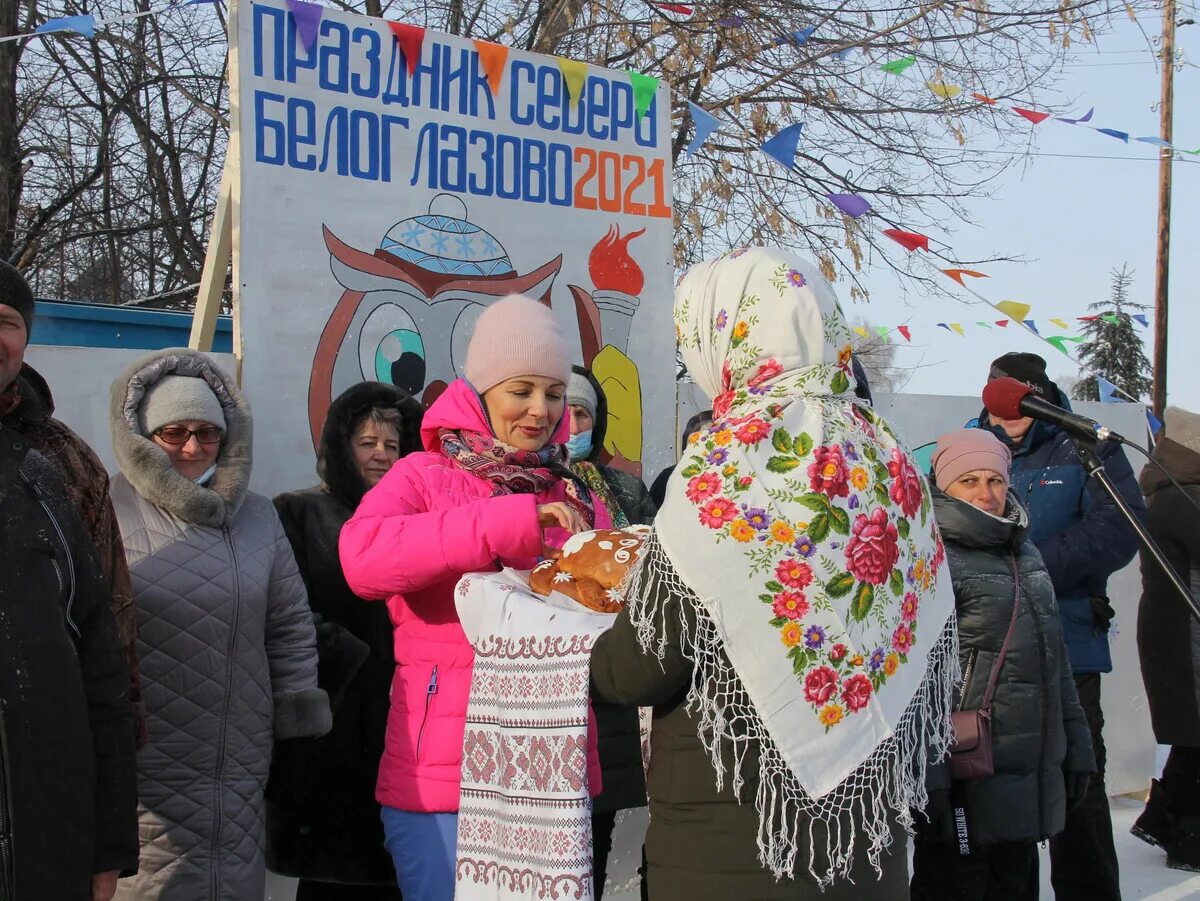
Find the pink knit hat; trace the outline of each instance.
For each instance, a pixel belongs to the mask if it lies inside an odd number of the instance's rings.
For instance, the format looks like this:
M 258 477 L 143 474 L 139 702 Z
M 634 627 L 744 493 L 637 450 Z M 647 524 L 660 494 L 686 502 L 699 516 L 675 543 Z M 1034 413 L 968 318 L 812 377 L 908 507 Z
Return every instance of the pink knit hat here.
M 964 474 L 977 470 L 988 470 L 999 474 L 1007 486 L 1009 482 L 1010 450 L 990 431 L 977 428 L 968 428 L 947 433 L 939 438 L 932 460 L 936 484 L 943 491 Z
M 467 350 L 464 370 L 468 382 L 481 395 L 494 386 L 516 376 L 535 375 L 556 379 L 566 383 L 570 376 L 570 362 L 566 341 L 548 307 L 521 295 L 510 295 L 488 306 L 477 320 Z

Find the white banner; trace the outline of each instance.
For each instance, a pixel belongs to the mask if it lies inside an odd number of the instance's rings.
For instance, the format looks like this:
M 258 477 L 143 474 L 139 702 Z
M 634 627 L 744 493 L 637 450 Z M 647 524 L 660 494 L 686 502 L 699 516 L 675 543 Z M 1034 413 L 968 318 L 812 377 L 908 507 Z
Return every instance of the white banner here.
M 313 447 L 331 398 L 364 378 L 392 382 L 429 403 L 460 373 L 473 323 L 486 305 L 510 293 L 523 293 L 550 305 L 576 349 L 575 361 L 592 367 L 608 393 L 610 417 L 606 450 L 623 467 L 651 478 L 674 458 L 674 366 L 669 91 L 636 76 L 306 4 L 258 0 L 237 3 L 231 60 L 234 130 L 234 277 L 243 355 L 243 381 L 256 410 L 256 483 L 277 490 L 313 482 Z

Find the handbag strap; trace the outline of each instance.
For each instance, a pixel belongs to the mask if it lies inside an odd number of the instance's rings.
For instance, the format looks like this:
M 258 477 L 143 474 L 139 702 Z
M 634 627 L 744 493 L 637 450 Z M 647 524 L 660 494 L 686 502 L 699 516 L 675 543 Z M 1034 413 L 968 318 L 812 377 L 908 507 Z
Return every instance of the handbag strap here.
M 980 709 L 983 714 L 990 717 L 992 696 L 1002 667 L 1004 663 L 1010 642 L 1015 631 L 1020 605 L 1020 594 L 1021 584 L 1019 566 L 1016 555 L 1009 556 L 1013 572 L 1014 592 L 1013 610 L 1007 632 L 995 663 L 992 668 Z

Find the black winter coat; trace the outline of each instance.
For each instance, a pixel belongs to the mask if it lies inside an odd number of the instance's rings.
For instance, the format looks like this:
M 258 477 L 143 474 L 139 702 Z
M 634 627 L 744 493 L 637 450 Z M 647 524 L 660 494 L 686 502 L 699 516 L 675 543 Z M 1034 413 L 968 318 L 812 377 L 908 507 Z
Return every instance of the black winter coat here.
M 1161 744 L 1200 747 L 1200 627 L 1160 570 L 1143 552 L 1142 567 L 1143 590 L 1139 606 L 1137 635 L 1142 674 L 1147 692 L 1155 738 Z M 1183 487 L 1181 492 L 1161 473 L 1149 465 L 1143 470 L 1142 487 L 1147 499 L 1149 529 L 1173 567 L 1196 596 L 1200 598 L 1200 515 L 1188 500 L 1200 504 L 1200 453 L 1164 437 L 1156 446 L 1152 455 Z
M 1011 622 L 1014 599 L 1012 560 L 1016 555 L 1022 587 L 1016 627 L 994 690 L 992 724 L 994 776 L 962 783 L 971 845 L 1042 840 L 1063 830 L 1066 810 L 1064 771 L 1094 772 L 1095 766 L 1087 723 L 1079 705 L 1049 575 L 1038 550 L 1026 537 L 1027 514 L 1010 494 L 1006 519 L 997 518 L 933 489 L 934 512 L 945 543 L 955 596 L 963 677 L 956 709 L 973 710 L 981 707 L 986 686 Z M 950 768 L 944 763 L 930 769 L 929 786 L 944 802 Z M 945 817 L 941 837 L 952 840 Z
M 343 575 L 338 554 L 338 539 L 342 525 L 348 520 L 367 489 L 354 462 L 350 444 L 351 431 L 371 406 L 393 407 L 402 411 L 401 455 L 418 448 L 422 407 L 393 386 L 368 381 L 350 388 L 333 402 L 327 415 L 318 452 L 318 469 L 323 484 L 306 490 L 282 494 L 273 500 L 298 563 L 318 628 L 318 685 L 329 694 L 333 718 L 333 729 L 323 737 L 277 741 L 267 791 L 266 848 L 268 867 L 273 871 L 310 880 L 335 883 L 395 885 L 394 865 L 384 848 L 379 806 L 375 799 L 375 785 L 384 743 L 393 668 L 393 630 L 385 605 L 365 602 L 352 593 Z
M 95 551 L 52 465 L 11 428 L 0 428 L 0 699 L 0 897 L 8 901 L 80 901 L 89 897 L 92 874 L 114 870 L 131 876 L 138 868 L 137 797 L 133 718 L 129 676 Z
M 865 837 L 860 830 L 851 880 L 841 880 L 822 891 L 807 873 L 808 847 L 798 849 L 801 873 L 796 878 L 779 881 L 760 863 L 757 842 L 759 818 L 755 803 L 758 784 L 758 746 L 748 744 L 742 765 L 744 783 L 736 794 L 732 786 L 733 748 L 728 742 L 722 747 L 725 775 L 723 787 L 718 791 L 712 759 L 699 738 L 697 720 L 687 711 L 686 700 L 692 677 L 692 663 L 683 654 L 681 613 L 689 618 L 689 629 L 694 635 L 694 599 L 675 596 L 661 581 L 650 587 L 652 610 L 664 604 L 665 653 L 662 659 L 643 651 L 627 610 L 619 614 L 613 627 L 596 641 L 591 658 L 592 695 L 619 704 L 654 707 L 648 786 L 650 815 L 645 841 L 648 895 L 654 901 L 853 901 L 905 901 L 909 897 L 906 845 L 903 833 L 896 826 L 889 852 L 882 857 L 882 879 L 868 863 Z M 816 867 L 820 872 L 826 865 L 818 854 Z
M 646 806 L 646 787 L 641 751 L 640 726 L 636 707 L 611 704 L 593 698 L 592 708 L 597 720 L 598 752 L 602 774 L 602 794 L 593 799 L 593 811 L 602 812 Z M 600 459 L 608 422 L 607 396 L 591 371 L 575 365 L 572 370 L 587 377 L 597 395 L 597 407 L 593 425 L 592 451 L 587 460 L 596 466 L 631 525 L 650 525 L 658 509 L 643 481 L 634 475 L 601 463 Z

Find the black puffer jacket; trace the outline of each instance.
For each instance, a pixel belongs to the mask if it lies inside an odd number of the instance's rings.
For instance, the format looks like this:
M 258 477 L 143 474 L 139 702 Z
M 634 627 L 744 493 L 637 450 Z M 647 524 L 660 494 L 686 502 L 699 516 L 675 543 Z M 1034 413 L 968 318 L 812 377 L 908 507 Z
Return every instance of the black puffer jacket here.
M 0 734 L 0 897 L 8 901 L 62 901 L 89 898 L 92 874 L 114 870 L 130 876 L 138 867 L 137 800 L 133 718 L 128 667 L 120 646 L 104 580 L 90 540 L 50 462 L 29 447 L 29 439 L 9 428 L 0 427 Z
M 306 879 L 333 883 L 395 885 L 394 868 L 384 848 L 375 784 L 383 748 L 393 667 L 393 631 L 385 605 L 365 602 L 353 594 L 345 581 L 338 555 L 338 536 L 367 489 L 351 451 L 351 430 L 371 407 L 393 407 L 401 412 L 401 456 L 418 448 L 422 406 L 396 387 L 370 381 L 351 387 L 332 403 L 323 428 L 317 464 L 322 483 L 314 488 L 279 495 L 274 501 L 304 580 L 317 624 L 319 662 L 317 683 L 328 693 L 334 714 L 332 730 L 324 737 L 277 741 L 267 793 L 267 859 L 270 870 Z
M 1063 830 L 1066 808 L 1064 771 L 1093 772 L 1095 768 L 1088 728 L 1077 699 L 1050 580 L 1038 549 L 1026 539 L 1027 513 L 1010 494 L 1006 519 L 999 519 L 933 488 L 934 513 L 944 540 L 955 594 L 964 682 L 960 691 L 957 709 L 978 709 L 1011 620 L 1014 600 L 1012 560 L 1016 555 L 1021 583 L 1020 608 L 1014 633 L 994 691 L 992 727 L 995 775 L 963 783 L 971 845 L 1042 840 Z M 944 799 L 949 783 L 949 765 L 943 764 L 930 770 L 930 789 Z

